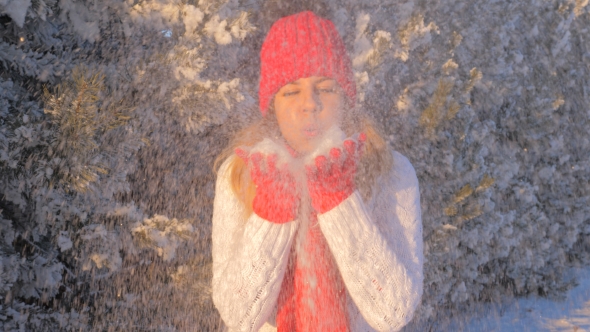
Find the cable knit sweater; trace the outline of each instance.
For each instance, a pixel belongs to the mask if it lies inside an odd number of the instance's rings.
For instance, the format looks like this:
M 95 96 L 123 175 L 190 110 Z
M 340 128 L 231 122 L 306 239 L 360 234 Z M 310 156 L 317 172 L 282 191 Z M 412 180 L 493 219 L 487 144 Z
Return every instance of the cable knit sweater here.
M 333 209 L 318 216 L 318 223 L 337 264 L 347 290 L 349 325 L 352 331 L 398 331 L 411 320 L 414 311 L 421 299 L 423 283 L 423 271 L 422 228 L 418 182 L 413 168 L 407 158 L 393 150 L 394 166 L 389 173 L 376 181 L 371 200 L 365 203 L 357 191 Z M 299 226 L 299 219 L 279 225 L 265 220 L 253 213 L 245 219 L 243 203 L 236 197 L 231 188 L 228 169 L 230 157 L 220 168 L 216 185 L 213 219 L 213 269 L 212 292 L 214 303 L 229 331 L 276 331 L 274 320 L 276 313 L 277 301 L 292 245 Z

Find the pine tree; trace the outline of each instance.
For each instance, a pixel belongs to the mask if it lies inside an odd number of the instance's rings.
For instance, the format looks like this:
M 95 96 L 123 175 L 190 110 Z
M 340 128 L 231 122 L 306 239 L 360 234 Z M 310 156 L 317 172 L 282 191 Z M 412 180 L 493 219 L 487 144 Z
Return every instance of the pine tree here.
M 229 5 L 202 2 L 198 5 L 175 2 L 143 1 L 135 3 L 76 1 L 11 1 L 0 3 L 1 23 L 0 65 L 4 68 L 0 78 L 0 175 L 2 182 L 0 193 L 1 255 L 1 292 L 5 304 L 0 309 L 0 319 L 5 330 L 19 329 L 36 330 L 185 329 L 203 323 L 213 311 L 206 291 L 209 251 L 194 253 L 194 248 L 205 240 L 192 225 L 199 225 L 194 211 L 179 211 L 161 206 L 168 198 L 150 202 L 154 195 L 172 195 L 166 191 L 142 193 L 144 182 L 136 178 L 158 163 L 151 154 L 162 154 L 180 140 L 196 140 L 209 128 L 220 124 L 227 116 L 228 109 L 243 97 L 237 91 L 239 80 L 207 79 L 203 74 L 209 59 L 223 45 L 242 40 L 254 29 L 247 13 Z M 170 189 L 180 177 L 195 176 L 173 166 L 171 178 L 151 177 L 148 186 L 163 181 Z M 200 151 L 193 146 L 190 153 L 196 173 L 210 167 L 206 162 L 199 164 Z M 179 221 L 155 213 L 186 216 Z M 216 14 L 223 9 L 226 15 Z

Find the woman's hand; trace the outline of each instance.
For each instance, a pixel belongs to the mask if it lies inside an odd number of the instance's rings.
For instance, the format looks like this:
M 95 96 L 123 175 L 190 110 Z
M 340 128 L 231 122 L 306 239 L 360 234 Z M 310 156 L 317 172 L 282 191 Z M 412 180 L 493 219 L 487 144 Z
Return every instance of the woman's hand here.
M 306 170 L 308 182 L 308 188 L 313 208 L 320 214 L 327 212 L 339 204 L 351 195 L 356 188 L 355 181 L 355 177 L 357 169 L 357 164 L 360 159 L 366 135 L 361 133 L 357 141 L 350 139 L 345 140 L 343 144 L 343 149 L 335 148 L 331 149 L 328 157 L 322 155 L 315 158 L 315 165 L 310 165 L 306 166 Z
M 235 152 L 246 164 L 250 170 L 250 175 L 252 180 L 256 186 L 256 193 L 253 202 L 253 211 L 262 218 L 275 223 L 283 223 L 295 220 L 300 198 L 294 177 L 288 169 L 288 165 L 284 164 L 278 169 L 276 165 L 278 157 L 276 154 L 264 155 L 260 152 L 256 152 L 250 155 L 239 147 Z

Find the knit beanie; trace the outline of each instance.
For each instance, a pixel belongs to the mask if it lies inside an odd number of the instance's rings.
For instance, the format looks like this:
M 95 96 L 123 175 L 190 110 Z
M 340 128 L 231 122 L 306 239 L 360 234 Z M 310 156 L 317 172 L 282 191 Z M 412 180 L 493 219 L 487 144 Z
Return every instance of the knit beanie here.
M 272 26 L 262 46 L 261 53 L 261 67 L 259 93 L 259 103 L 263 117 L 267 113 L 270 101 L 280 88 L 288 83 L 311 76 L 320 76 L 332 78 L 337 81 L 353 106 L 356 100 L 356 88 L 350 60 L 342 39 L 331 21 L 317 16 L 312 11 L 306 11 L 279 19 Z

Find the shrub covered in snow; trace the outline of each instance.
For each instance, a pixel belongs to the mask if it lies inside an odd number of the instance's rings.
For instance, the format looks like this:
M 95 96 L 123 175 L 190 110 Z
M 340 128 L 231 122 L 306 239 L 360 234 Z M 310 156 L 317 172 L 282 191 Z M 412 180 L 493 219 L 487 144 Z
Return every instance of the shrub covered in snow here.
M 589 264 L 590 206 L 589 78 L 590 51 L 586 45 L 590 15 L 588 1 L 364 1 L 342 0 L 302 5 L 259 1 L 171 1 L 0 0 L 0 297 L 0 321 L 5 330 L 191 330 L 196 326 L 213 329 L 220 323 L 210 300 L 210 222 L 214 179 L 212 163 L 236 128 L 258 116 L 256 102 L 259 46 L 270 24 L 280 16 L 309 8 L 334 20 L 350 51 L 360 93 L 358 106 L 378 120 L 392 147 L 409 157 L 416 169 L 421 185 L 425 247 L 425 292 L 417 321 L 435 320 L 439 308 L 459 308 L 471 301 L 498 301 L 506 296 L 557 293 L 569 287 L 561 272 L 573 263 Z

